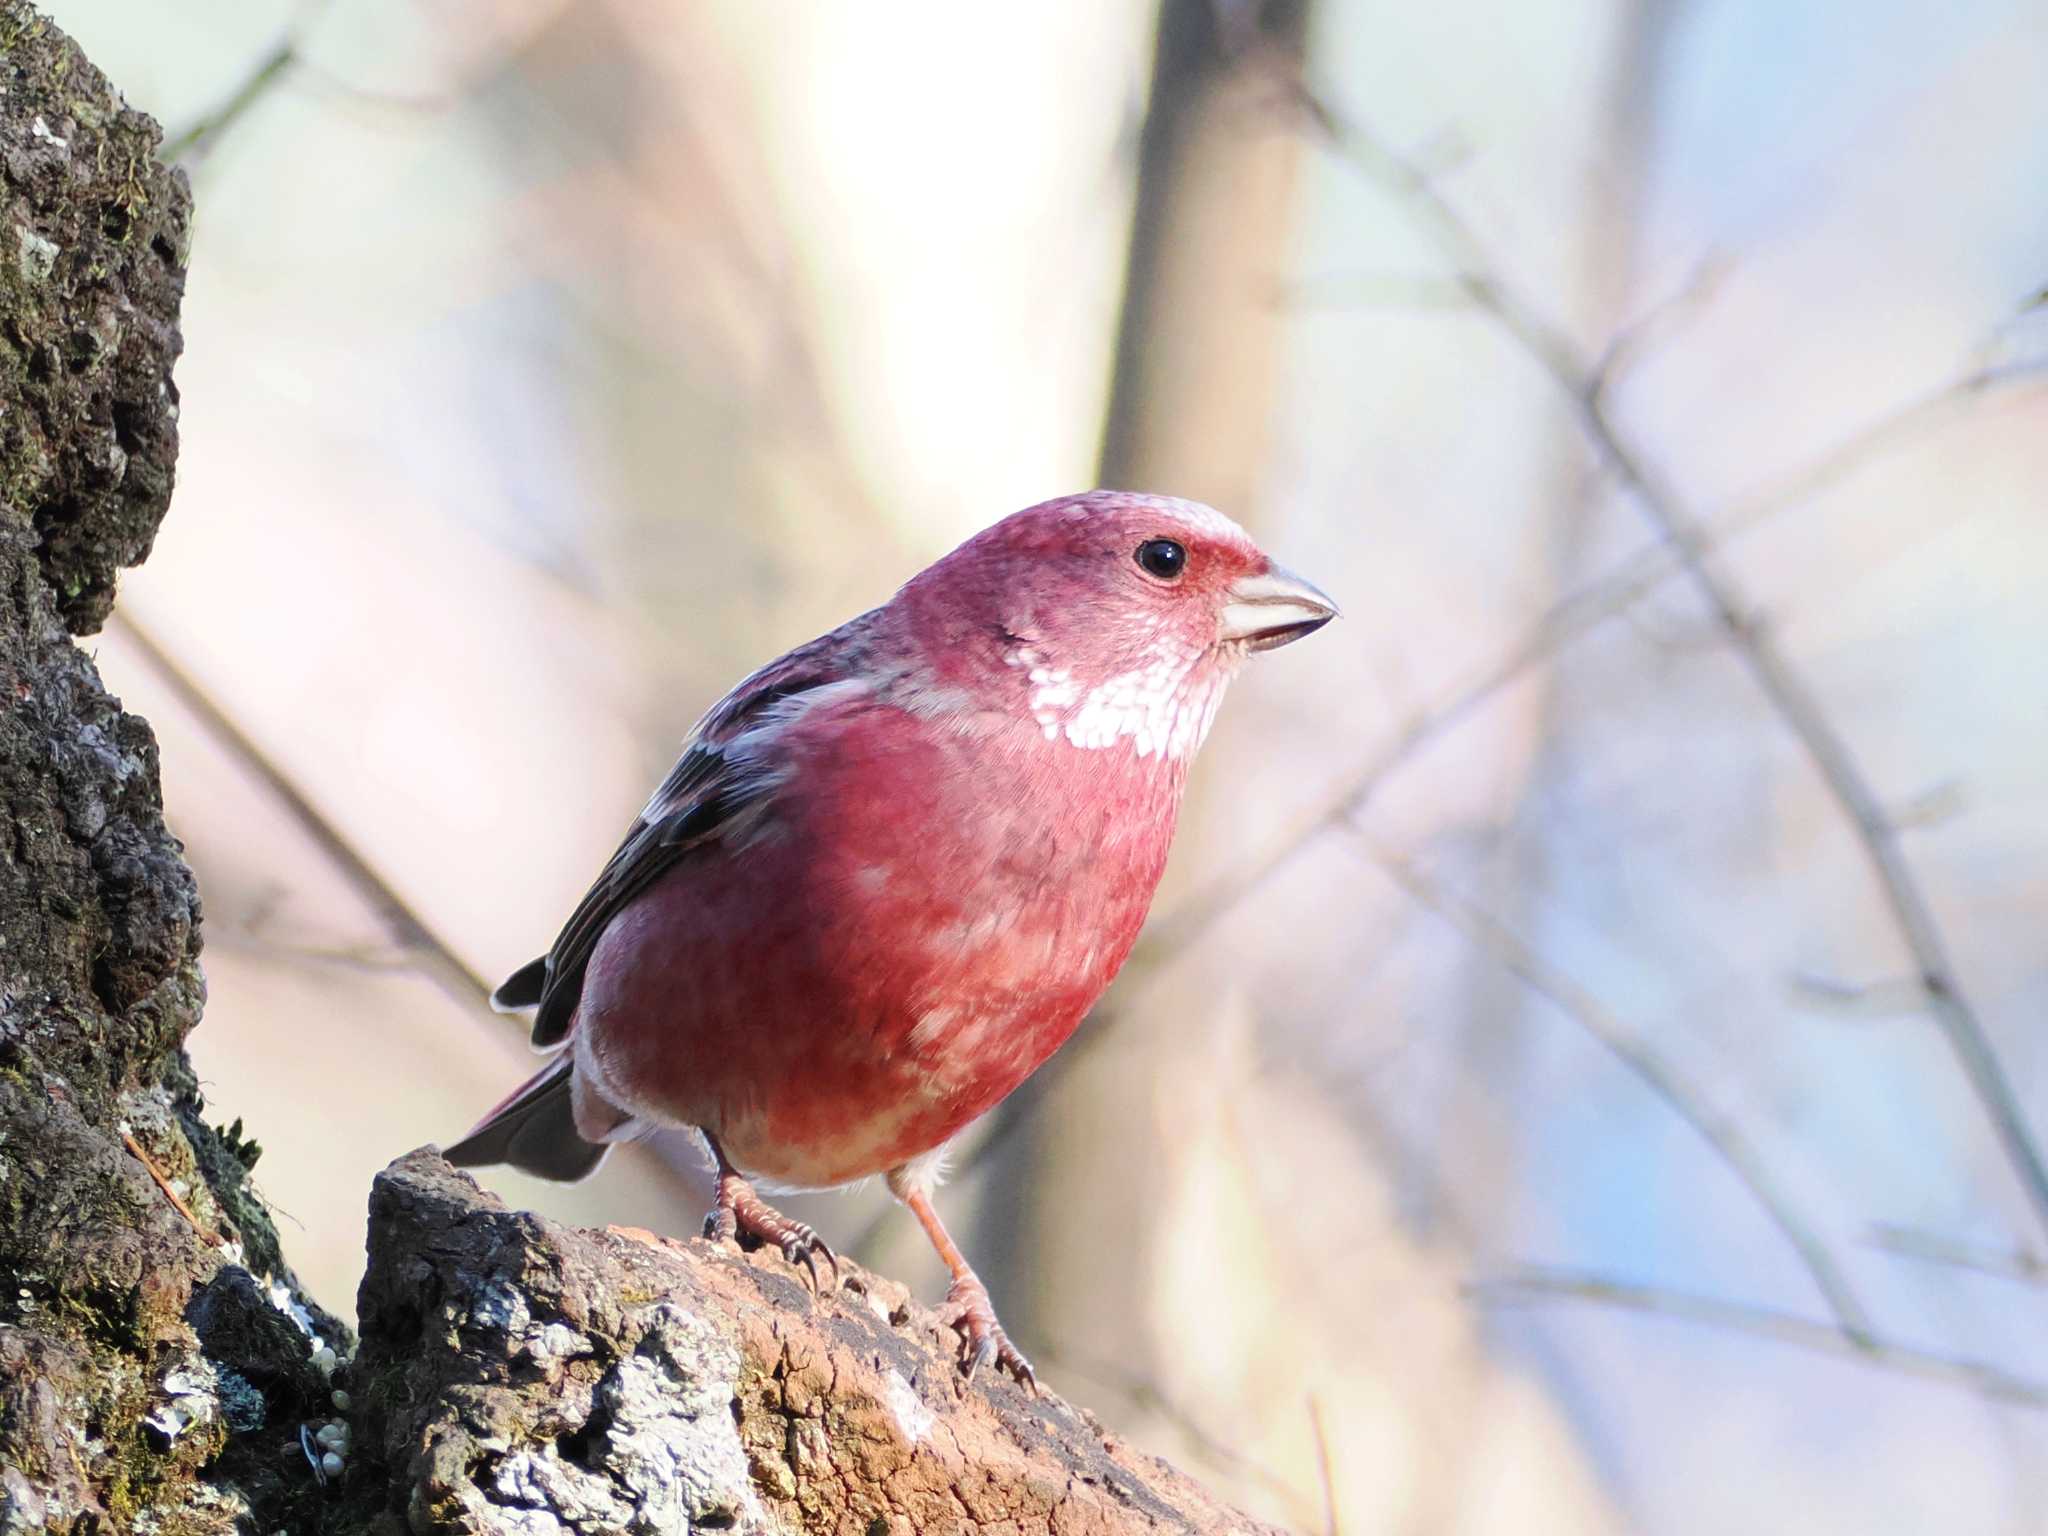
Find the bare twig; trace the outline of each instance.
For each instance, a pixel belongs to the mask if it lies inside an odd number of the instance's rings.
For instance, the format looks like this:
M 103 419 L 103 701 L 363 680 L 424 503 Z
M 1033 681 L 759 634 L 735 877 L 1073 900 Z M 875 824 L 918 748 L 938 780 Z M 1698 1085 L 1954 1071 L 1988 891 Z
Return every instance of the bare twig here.
M 408 974 L 419 970 L 418 957 L 412 950 L 394 945 L 296 943 L 262 937 L 246 927 L 209 933 L 209 949 L 239 950 L 277 960 L 372 975 Z
M 1961 1269 L 2001 1279 L 2035 1286 L 2048 1285 L 2048 1260 L 2024 1248 L 1999 1248 L 1963 1241 L 1914 1228 L 1881 1223 L 1871 1230 L 1870 1243 L 1900 1256 Z
M 136 621 L 117 609 L 110 622 L 140 653 L 179 701 L 236 760 L 253 772 L 384 923 L 395 942 L 420 959 L 426 972 L 456 1001 L 471 1007 L 490 995 L 491 986 L 370 863 L 285 772 Z
M 1452 309 L 1469 307 L 1470 299 L 1462 284 L 1440 275 L 1393 272 L 1329 273 L 1275 285 L 1271 301 L 1276 308 L 1291 311 L 1331 308 Z
M 1593 622 L 1593 616 L 1565 605 L 1551 611 L 1557 622 L 1540 623 L 1511 654 L 1440 707 L 1413 718 L 1397 737 L 1380 747 L 1369 760 L 1344 778 L 1342 788 L 1262 851 L 1239 863 L 1146 928 L 1129 963 L 1134 975 L 1150 974 L 1204 934 L 1212 924 L 1258 889 L 1320 833 L 1359 815 L 1386 778 L 1424 745 L 1463 721 L 1518 677 L 1537 656 L 1558 643 L 1558 636 Z
M 2048 365 L 2039 360 L 1982 361 L 1891 406 L 1800 467 L 1733 501 L 1710 521 L 1713 537 L 1723 545 L 1787 508 L 1805 502 L 1854 475 L 1893 448 L 2006 390 L 2048 380 Z
M 1735 1122 L 1708 1105 L 1685 1076 L 1654 1045 L 1625 1023 L 1588 989 L 1533 950 L 1499 920 L 1440 885 L 1409 862 L 1383 850 L 1372 849 L 1376 864 L 1413 900 L 1443 918 L 1535 992 L 1551 1001 L 1631 1072 L 1701 1136 L 1750 1192 L 1802 1261 L 1845 1338 L 1862 1345 L 1873 1339 L 1872 1321 L 1828 1247 L 1773 1178 L 1759 1153 Z
M 1831 1324 L 1747 1304 L 1626 1281 L 1591 1272 L 1524 1265 L 1467 1286 L 1467 1293 L 1484 1305 L 1501 1308 L 1561 1301 L 1588 1302 L 1635 1312 L 1672 1317 L 1854 1361 L 1891 1372 L 1970 1390 L 1993 1399 L 2037 1409 L 2048 1408 L 2048 1384 L 2011 1373 L 1991 1363 L 1938 1353 L 1880 1338 L 1856 1344 Z
M 127 1151 L 138 1160 L 171 1204 L 195 1232 L 211 1246 L 223 1246 L 224 1239 L 201 1222 L 164 1173 L 132 1134 L 124 1129 L 120 1134 Z
M 299 64 L 297 28 L 260 58 L 243 80 L 215 105 L 163 143 L 159 157 L 169 164 L 198 156 L 264 98 L 274 86 Z
M 1696 264 L 1676 292 L 1612 335 L 1593 367 L 1590 381 L 1596 394 L 1607 394 L 1639 360 L 1653 350 L 1668 334 L 1711 304 L 1733 263 L 1722 253 L 1711 253 Z
M 308 57 L 304 46 L 306 35 L 326 7 L 328 0 L 300 0 L 298 13 L 283 39 L 258 58 L 242 80 L 216 104 L 164 142 L 159 156 L 167 162 L 197 159 L 290 75 L 313 80 L 329 92 L 357 102 L 410 111 L 442 111 L 459 98 L 459 92 L 451 91 L 428 96 L 404 97 L 358 87 L 331 74 Z
M 1843 1016 L 1894 1017 L 1921 1012 L 1925 1005 L 1924 995 L 1916 977 L 1888 978 L 1858 983 L 1812 971 L 1799 971 L 1789 979 L 1788 988 L 1795 1000 L 1808 1008 L 1823 1009 Z
M 1934 784 L 1894 806 L 1889 813 L 1893 824 L 1901 830 L 1930 828 L 1942 825 L 1963 814 L 1967 808 L 1968 796 L 1962 783 L 1952 777 Z
M 1477 305 L 1549 375 L 1571 404 L 1581 429 L 1669 547 L 1782 721 L 1801 744 L 1863 845 L 1903 942 L 1912 955 L 1929 1005 L 2041 1223 L 2048 1228 L 2048 1167 L 1978 1014 L 1968 999 L 1924 892 L 1903 854 L 1896 827 L 1856 757 L 1806 681 L 1719 560 L 1701 523 L 1617 428 L 1605 409 L 1598 373 L 1570 337 L 1539 314 L 1494 266 L 1477 234 L 1430 177 L 1363 128 L 1319 102 L 1312 115 L 1337 152 L 1376 182 L 1392 188 L 1431 230 Z
M 1320 1403 L 1313 1393 L 1306 1400 L 1317 1457 L 1319 1479 L 1323 1497 L 1325 1521 L 1324 1526 L 1325 1536 L 1340 1536 L 1340 1529 L 1329 1445 Z
M 305 36 L 324 9 L 328 0 L 302 0 L 298 15 L 283 39 L 257 58 L 244 78 L 213 106 L 163 142 L 159 157 L 168 162 L 198 159 L 288 77 L 296 77 L 346 101 L 401 112 L 429 113 L 446 111 L 462 98 L 462 83 L 438 92 L 405 95 L 363 87 L 342 79 L 307 56 Z

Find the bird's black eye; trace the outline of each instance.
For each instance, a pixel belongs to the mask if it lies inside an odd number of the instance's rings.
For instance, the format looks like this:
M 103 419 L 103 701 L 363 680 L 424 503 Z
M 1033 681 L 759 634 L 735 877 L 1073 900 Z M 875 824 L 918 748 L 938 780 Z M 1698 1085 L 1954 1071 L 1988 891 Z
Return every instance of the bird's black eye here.
M 1160 580 L 1177 581 L 1184 572 L 1187 557 L 1185 547 L 1174 539 L 1156 538 L 1142 543 L 1135 551 L 1134 558 L 1141 569 Z

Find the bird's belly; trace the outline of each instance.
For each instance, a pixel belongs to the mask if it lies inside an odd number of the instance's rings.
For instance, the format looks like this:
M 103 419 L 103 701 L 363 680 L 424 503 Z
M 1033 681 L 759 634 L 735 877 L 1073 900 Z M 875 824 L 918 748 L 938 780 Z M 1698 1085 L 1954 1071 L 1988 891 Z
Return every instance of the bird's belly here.
M 865 1035 L 851 1030 L 828 1047 L 786 1059 L 775 1072 L 776 1090 L 758 1098 L 746 1083 L 726 1095 L 719 1108 L 729 1153 L 739 1165 L 787 1183 L 806 1187 L 840 1184 L 892 1169 L 948 1142 L 1015 1089 L 1066 1041 L 1107 982 L 1074 978 L 1063 967 L 1024 987 L 1009 982 L 977 994 L 969 987 L 947 992 L 967 1000 L 931 1006 L 929 988 L 921 988 L 888 1012 L 908 1026 Z M 728 1106 L 745 1103 L 747 1111 L 733 1117 Z
M 678 866 L 619 915 L 591 958 L 578 1025 L 601 1092 L 646 1118 L 707 1128 L 747 1170 L 798 1186 L 844 1183 L 895 1167 L 944 1143 L 1019 1085 L 1070 1035 L 1129 953 L 1157 882 L 1172 824 L 1145 806 L 1095 811 L 1031 795 L 975 817 L 900 785 L 898 796 L 825 795 L 831 817 L 795 817 L 749 848 L 711 850 Z

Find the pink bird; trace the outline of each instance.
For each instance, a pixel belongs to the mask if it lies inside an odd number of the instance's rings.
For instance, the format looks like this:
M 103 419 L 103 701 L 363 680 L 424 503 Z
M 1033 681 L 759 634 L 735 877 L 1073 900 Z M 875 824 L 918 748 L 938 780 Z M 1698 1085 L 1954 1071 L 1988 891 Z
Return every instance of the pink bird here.
M 506 1163 L 557 1181 L 591 1174 L 612 1144 L 664 1127 L 694 1127 L 717 1164 L 717 1195 L 706 1233 L 771 1242 L 817 1277 L 817 1255 L 837 1264 L 815 1231 L 768 1206 L 751 1180 L 792 1188 L 836 1187 L 880 1173 L 921 1224 L 953 1276 L 947 1299 L 965 1373 L 992 1362 L 1032 1385 L 1033 1370 L 999 1326 L 988 1293 L 942 1225 L 931 1200 L 946 1145 L 1051 1057 L 1101 995 L 1133 947 L 1165 864 L 1189 769 L 1228 683 L 1248 655 L 1305 637 L 1337 614 L 1322 592 L 1276 565 L 1226 516 L 1186 500 L 1101 491 L 1047 502 L 1004 518 L 913 578 L 887 603 L 768 664 L 713 707 L 545 957 L 522 968 L 493 997 L 501 1009 L 538 1008 L 531 1043 L 554 1059 L 446 1152 L 460 1166 Z

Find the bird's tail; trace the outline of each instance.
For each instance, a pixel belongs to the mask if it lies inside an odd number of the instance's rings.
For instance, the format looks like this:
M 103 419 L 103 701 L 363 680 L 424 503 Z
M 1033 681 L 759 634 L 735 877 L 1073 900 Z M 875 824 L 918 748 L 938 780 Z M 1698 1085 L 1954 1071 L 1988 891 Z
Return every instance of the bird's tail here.
M 592 1175 L 610 1150 L 610 1145 L 590 1142 L 577 1133 L 572 1098 L 573 1057 L 565 1050 L 483 1117 L 462 1139 L 442 1151 L 449 1162 L 462 1168 L 504 1163 L 541 1178 L 562 1182 L 575 1182 Z

